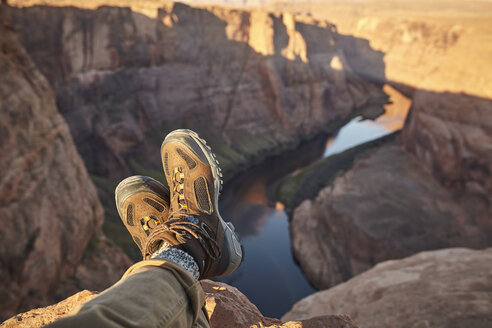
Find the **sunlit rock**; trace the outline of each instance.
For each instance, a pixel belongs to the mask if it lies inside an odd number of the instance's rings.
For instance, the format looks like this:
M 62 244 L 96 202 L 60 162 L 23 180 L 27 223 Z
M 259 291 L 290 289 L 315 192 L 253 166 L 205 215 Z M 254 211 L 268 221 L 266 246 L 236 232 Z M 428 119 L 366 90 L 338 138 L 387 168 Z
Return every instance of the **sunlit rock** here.
M 287 320 L 305 320 L 312 317 L 337 313 L 346 313 L 361 327 L 389 327 L 400 328 L 429 326 L 438 328 L 459 327 L 472 327 L 481 328 L 489 327 L 492 310 L 492 281 L 491 277 L 492 249 L 474 250 L 455 248 L 422 253 L 403 259 L 384 262 L 356 277 L 331 289 L 313 294 L 298 302 L 282 319 Z
M 206 309 L 211 322 L 211 327 L 220 328 L 266 327 L 275 328 L 355 328 L 357 327 L 347 315 L 324 315 L 313 319 L 290 321 L 284 323 L 278 319 L 264 317 L 260 312 L 239 290 L 226 284 L 205 280 L 202 283 L 206 296 Z M 49 323 L 66 316 L 75 308 L 89 301 L 97 295 L 97 293 L 85 290 L 51 306 L 32 310 L 28 312 L 19 314 L 13 317 L 2 324 L 2 328 L 38 328 Z

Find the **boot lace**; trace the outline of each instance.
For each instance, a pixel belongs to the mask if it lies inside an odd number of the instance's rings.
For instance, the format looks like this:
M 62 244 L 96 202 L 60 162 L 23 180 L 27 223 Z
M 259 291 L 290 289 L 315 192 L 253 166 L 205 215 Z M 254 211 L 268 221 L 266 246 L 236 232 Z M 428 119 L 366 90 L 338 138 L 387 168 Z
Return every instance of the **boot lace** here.
M 187 219 L 188 215 L 188 208 L 184 194 L 184 182 L 185 176 L 181 167 L 175 167 L 172 181 L 173 187 L 173 195 L 171 201 L 171 207 L 169 217 L 173 219 L 178 218 Z
M 212 261 L 216 261 L 220 256 L 220 249 L 216 241 L 207 234 L 199 225 L 194 223 L 189 220 L 188 206 L 184 194 L 184 186 L 185 176 L 181 167 L 175 167 L 172 181 L 173 187 L 173 195 L 171 201 L 171 209 L 168 220 L 159 225 L 152 234 L 157 237 L 148 239 L 158 239 L 157 234 L 166 233 L 173 233 L 179 241 L 186 241 L 184 240 L 194 238 L 198 240 L 206 254 Z

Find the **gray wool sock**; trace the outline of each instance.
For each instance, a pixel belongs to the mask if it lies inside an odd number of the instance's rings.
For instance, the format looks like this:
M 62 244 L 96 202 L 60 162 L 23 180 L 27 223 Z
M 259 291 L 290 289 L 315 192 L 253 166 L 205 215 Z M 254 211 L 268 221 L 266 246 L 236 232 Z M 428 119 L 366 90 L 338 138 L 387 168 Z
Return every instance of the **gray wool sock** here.
M 151 258 L 154 259 L 166 259 L 171 261 L 179 265 L 185 269 L 193 277 L 198 280 L 199 276 L 199 268 L 193 257 L 186 252 L 180 249 L 173 247 L 169 243 L 164 243 L 159 250 L 154 253 Z

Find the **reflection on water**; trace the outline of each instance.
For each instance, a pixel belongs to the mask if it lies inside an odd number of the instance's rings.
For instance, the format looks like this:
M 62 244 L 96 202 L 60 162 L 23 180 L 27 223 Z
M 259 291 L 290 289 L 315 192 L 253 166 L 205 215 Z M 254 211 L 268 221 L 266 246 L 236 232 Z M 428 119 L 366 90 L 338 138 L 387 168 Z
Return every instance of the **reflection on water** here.
M 308 283 L 299 268 L 294 262 L 291 252 L 287 215 L 282 211 L 263 205 L 245 205 L 248 209 L 242 212 L 240 217 L 235 217 L 240 221 L 248 221 L 252 219 L 258 223 L 257 228 L 250 230 L 242 240 L 245 251 L 245 257 L 244 261 L 237 271 L 221 280 L 238 288 L 257 306 L 264 315 L 278 318 L 289 310 L 295 302 L 316 291 Z
M 288 221 L 283 204 L 273 202 L 270 194 L 275 181 L 310 164 L 321 157 L 336 153 L 359 144 L 385 135 L 401 128 L 411 103 L 405 101 L 405 97 L 389 86 L 384 86 L 385 90 L 393 104 L 386 105 L 386 113 L 375 121 L 362 121 L 358 117 L 342 128 L 336 137 L 327 142 L 327 136 L 321 136 L 311 141 L 302 144 L 296 149 L 271 158 L 227 183 L 220 204 L 220 211 L 224 218 L 233 222 L 241 238 L 245 251 L 245 260 L 237 271 L 230 275 L 219 279 L 236 287 L 248 297 L 260 310 L 266 316 L 278 318 L 288 311 L 294 303 L 315 291 L 309 284 L 294 261 L 291 251 Z
M 315 291 L 309 284 L 299 268 L 295 263 L 292 255 L 288 227 L 288 219 L 282 204 L 273 202 L 269 194 L 275 181 L 295 170 L 304 167 L 322 156 L 327 136 L 320 136 L 314 140 L 300 145 L 297 150 L 291 151 L 275 157 L 249 170 L 226 185 L 221 199 L 220 210 L 223 217 L 233 222 L 244 246 L 245 252 L 245 259 L 241 266 L 233 274 L 219 279 L 238 288 L 257 306 L 264 315 L 278 318 L 288 311 L 294 303 Z
M 391 103 L 384 106 L 386 112 L 375 120 L 364 120 L 360 117 L 356 117 L 342 128 L 338 133 L 335 138 L 330 138 L 327 142 L 324 157 L 330 156 L 334 154 L 342 152 L 357 145 L 374 140 L 401 129 L 403 125 L 411 104 L 411 100 L 406 97 L 389 85 L 385 85 L 383 89 L 388 95 Z

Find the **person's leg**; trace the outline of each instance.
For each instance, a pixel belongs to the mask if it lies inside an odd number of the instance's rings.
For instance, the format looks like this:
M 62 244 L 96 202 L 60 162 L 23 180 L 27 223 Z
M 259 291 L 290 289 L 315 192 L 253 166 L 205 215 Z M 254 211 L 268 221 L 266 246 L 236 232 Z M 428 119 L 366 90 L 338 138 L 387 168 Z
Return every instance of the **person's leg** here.
M 50 328 L 67 327 L 190 327 L 209 327 L 209 322 L 204 309 L 204 293 L 199 282 L 178 264 L 164 260 L 150 260 L 140 262 L 130 268 L 120 281 L 97 297 L 77 309 L 75 314 L 61 319 L 49 325 Z
M 142 176 L 130 177 L 121 182 L 116 189 L 115 198 L 119 215 L 142 253 L 144 260 L 132 267 L 122 280 L 106 291 L 80 308 L 76 314 L 55 322 L 51 327 L 75 327 L 79 326 L 114 327 L 208 327 L 209 323 L 204 307 L 204 294 L 198 280 L 229 274 L 238 268 L 243 258 L 242 247 L 231 223 L 224 221 L 218 211 L 218 200 L 222 184 L 222 174 L 214 155 L 204 140 L 191 130 L 175 130 L 166 137 L 161 148 L 165 176 L 171 191 L 154 179 Z

